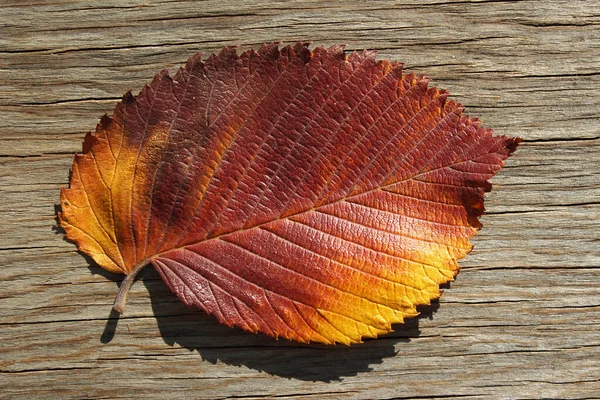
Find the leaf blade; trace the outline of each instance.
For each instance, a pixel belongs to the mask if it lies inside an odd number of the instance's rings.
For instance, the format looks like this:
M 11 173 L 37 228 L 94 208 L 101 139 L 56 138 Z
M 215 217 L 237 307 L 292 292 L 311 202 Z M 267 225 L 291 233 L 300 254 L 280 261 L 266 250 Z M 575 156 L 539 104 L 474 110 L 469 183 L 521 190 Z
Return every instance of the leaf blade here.
M 416 307 L 440 296 L 439 285 L 453 279 L 459 268 L 457 261 L 471 251 L 470 239 L 481 226 L 477 218 L 483 211 L 483 193 L 491 188 L 489 181 L 516 147 L 519 139 L 496 136 L 463 113 L 463 108 L 441 90 L 429 87 L 429 78 L 403 74 L 401 64 L 375 60 L 373 52 L 355 53 L 346 58 L 342 46 L 309 51 L 304 43 L 279 50 L 274 44 L 238 55 L 229 48 L 203 62 L 197 54 L 172 78 L 163 70 L 136 98 L 127 93 L 111 118 L 103 118 L 94 135 L 87 135 L 83 154 L 75 158 L 70 189 L 62 190 L 60 220 L 69 238 L 107 270 L 129 273 L 140 265 L 151 261 L 165 282 L 184 303 L 204 309 L 225 324 L 303 342 L 353 343 L 391 331 L 391 325 L 417 314 Z

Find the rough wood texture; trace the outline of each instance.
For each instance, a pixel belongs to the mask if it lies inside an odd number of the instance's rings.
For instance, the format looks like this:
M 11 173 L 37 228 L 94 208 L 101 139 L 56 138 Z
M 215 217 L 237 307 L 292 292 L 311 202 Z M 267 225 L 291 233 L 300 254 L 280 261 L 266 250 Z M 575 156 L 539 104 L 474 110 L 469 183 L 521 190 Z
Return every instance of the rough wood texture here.
M 600 166 L 600 4 L 596 1 L 420 1 L 276 2 L 257 0 L 240 3 L 224 1 L 39 1 L 1 0 L 0 5 L 0 231 L 0 397 L 13 398 L 342 398 L 600 398 Z M 66 185 L 73 152 L 79 151 L 83 136 L 128 88 L 136 92 L 160 69 L 177 67 L 196 51 L 215 52 L 225 45 L 237 45 L 244 49 L 272 41 L 291 42 L 310 39 L 316 44 L 348 43 L 348 49 L 379 49 L 380 56 L 405 62 L 407 69 L 429 75 L 498 133 L 522 136 L 526 140 L 494 181 L 495 189 L 488 197 L 484 226 L 456 281 L 442 296 L 439 307 L 424 309 L 425 317 L 397 327 L 396 333 L 352 347 L 305 346 L 218 326 L 214 319 L 182 306 L 149 268 L 130 293 L 127 314 L 120 318 L 109 311 L 120 277 L 106 273 L 86 260 L 53 229 L 60 186 Z

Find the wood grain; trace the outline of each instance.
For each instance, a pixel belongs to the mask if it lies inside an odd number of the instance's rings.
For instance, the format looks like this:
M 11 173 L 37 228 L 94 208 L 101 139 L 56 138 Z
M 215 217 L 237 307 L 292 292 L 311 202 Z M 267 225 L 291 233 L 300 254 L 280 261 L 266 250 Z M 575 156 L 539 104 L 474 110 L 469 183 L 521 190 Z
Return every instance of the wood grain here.
M 0 397 L 5 398 L 349 398 L 354 399 L 429 398 L 600 398 L 600 98 L 600 4 L 596 1 L 376 1 L 368 0 L 339 2 L 254 0 L 242 2 L 210 1 L 40 1 L 0 0 L 0 268 Z M 53 229 L 60 186 L 66 185 L 73 153 L 79 151 L 83 137 L 129 88 L 136 92 L 162 68 L 176 69 L 196 51 L 213 52 L 229 44 L 245 49 L 272 41 L 292 42 L 310 39 L 315 45 L 348 44 L 347 49 L 378 49 L 380 56 L 404 62 L 407 69 L 430 76 L 499 134 L 518 135 L 526 140 L 494 181 L 494 191 L 487 196 L 484 228 L 474 240 L 475 250 L 462 262 L 463 270 L 436 305 L 424 309 L 424 317 L 396 327 L 396 333 L 352 347 L 304 346 L 220 326 L 212 318 L 186 308 L 173 297 L 150 268 L 130 292 L 127 313 L 119 319 L 110 309 L 120 276 L 107 274 L 81 255 Z

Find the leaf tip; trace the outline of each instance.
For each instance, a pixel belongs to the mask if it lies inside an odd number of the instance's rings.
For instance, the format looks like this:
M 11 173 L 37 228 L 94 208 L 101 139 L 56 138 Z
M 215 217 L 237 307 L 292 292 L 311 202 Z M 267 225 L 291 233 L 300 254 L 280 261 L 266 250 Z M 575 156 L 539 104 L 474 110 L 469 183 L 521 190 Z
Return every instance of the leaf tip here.
M 310 42 L 298 42 L 296 44 L 293 48 L 293 52 L 306 63 L 308 63 L 312 57 L 312 53 L 309 49 Z
M 520 143 L 523 142 L 523 138 L 517 137 L 506 137 L 505 147 L 509 150 L 509 155 L 510 155 L 515 152 Z
M 128 90 L 123 96 L 122 101 L 125 105 L 129 105 L 135 103 L 136 99 L 131 90 Z
M 326 49 L 322 46 L 318 49 L 323 49 L 326 53 L 337 57 L 341 56 L 345 59 L 345 49 L 346 45 L 344 44 L 335 44 L 337 45 L 333 45 Z
M 96 132 L 98 132 L 100 130 L 107 130 L 111 124 L 113 120 L 112 118 L 108 116 L 109 115 L 105 113 L 101 118 L 96 128 Z
M 273 42 L 271 43 L 266 43 L 261 46 L 257 52 L 259 56 L 268 60 L 273 60 L 273 61 L 278 59 L 280 54 L 279 47 L 279 43 L 277 42 Z
M 228 62 L 234 61 L 238 59 L 237 48 L 234 46 L 226 46 L 220 51 L 216 57 L 221 60 L 225 60 L 223 61 Z M 198 58 L 194 56 L 188 60 L 188 63 L 192 62 L 193 63 L 197 62 Z
M 89 153 L 89 152 L 97 140 L 97 138 L 90 130 L 85 136 L 82 145 L 82 153 L 85 154 Z
M 195 64 L 202 63 L 202 57 L 204 56 L 204 52 L 198 52 L 189 58 L 186 64 L 186 69 L 191 69 Z

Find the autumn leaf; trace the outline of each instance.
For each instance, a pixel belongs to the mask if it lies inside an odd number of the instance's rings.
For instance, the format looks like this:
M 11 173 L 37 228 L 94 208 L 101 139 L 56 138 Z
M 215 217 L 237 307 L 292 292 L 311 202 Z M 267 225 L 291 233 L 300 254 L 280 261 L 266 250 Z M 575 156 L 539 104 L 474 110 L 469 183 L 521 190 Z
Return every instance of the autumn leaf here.
M 305 43 L 280 49 L 274 43 L 239 55 L 229 47 L 203 61 L 198 53 L 173 78 L 164 70 L 135 97 L 128 92 L 115 108 L 113 117 L 103 116 L 94 133 L 85 137 L 82 154 L 76 154 L 69 188 L 61 191 L 60 223 L 68 238 L 106 270 L 126 274 L 114 307 L 122 313 L 126 294 L 139 270 L 151 263 L 167 285 L 184 304 L 201 308 L 224 324 L 302 342 L 353 343 L 391 331 L 391 325 L 418 314 L 416 308 L 440 296 L 439 285 L 453 280 L 459 269 L 457 261 L 472 249 L 469 239 L 479 230 L 485 192 L 491 189 L 489 182 L 521 139 L 493 135 L 442 90 L 428 87 L 429 78 L 402 73 L 402 64 L 376 59 L 373 51 L 345 55 L 342 45 L 310 51 Z

